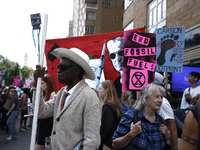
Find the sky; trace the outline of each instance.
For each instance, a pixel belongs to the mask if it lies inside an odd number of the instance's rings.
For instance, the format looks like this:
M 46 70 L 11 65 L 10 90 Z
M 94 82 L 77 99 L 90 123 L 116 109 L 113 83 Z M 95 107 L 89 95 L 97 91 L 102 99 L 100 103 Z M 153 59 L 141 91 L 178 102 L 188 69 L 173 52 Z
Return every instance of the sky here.
M 68 36 L 69 21 L 72 20 L 73 12 L 73 0 L 14 0 L 9 0 L 3 1 L 0 1 L 0 17 L 1 21 L 0 26 L 0 53 L 3 57 L 8 59 L 11 61 L 18 62 L 22 69 L 24 65 L 24 56 L 27 52 L 28 58 L 28 67 L 35 69 L 36 64 L 38 64 L 38 49 L 34 45 L 32 33 L 32 27 L 31 22 L 30 15 L 40 13 L 42 23 L 44 22 L 44 14 L 47 14 L 48 18 L 47 27 L 46 40 L 51 39 L 64 38 Z M 38 30 L 34 30 L 34 35 L 37 45 L 37 34 Z M 40 36 L 40 45 L 42 38 L 43 32 L 41 29 Z M 41 28 L 43 29 L 43 25 L 41 23 Z

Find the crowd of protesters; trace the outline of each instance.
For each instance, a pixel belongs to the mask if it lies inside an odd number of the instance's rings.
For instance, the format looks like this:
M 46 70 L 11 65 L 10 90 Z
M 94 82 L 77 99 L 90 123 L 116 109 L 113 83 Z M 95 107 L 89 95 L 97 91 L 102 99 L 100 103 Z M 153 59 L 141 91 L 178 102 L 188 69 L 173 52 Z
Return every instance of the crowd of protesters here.
M 17 131 L 19 131 L 23 132 L 29 129 L 29 126 L 30 128 L 32 124 L 27 124 L 27 117 L 24 116 L 28 114 L 27 107 L 27 99 L 31 97 L 31 93 L 29 88 L 23 88 L 19 90 L 19 88 L 11 85 L 7 87 L 5 86 L 1 86 L 0 97 L 0 128 L 1 130 L 11 134 L 8 138 L 7 136 L 7 140 L 15 140 L 17 137 Z M 17 119 L 20 118 L 20 128 L 18 129 L 16 129 L 16 119 Z
M 76 48 L 67 49 L 61 48 L 57 48 L 51 53 L 55 56 L 60 59 L 60 63 L 57 67 L 57 77 L 59 82 L 66 85 L 58 91 L 55 85 L 55 82 L 51 76 L 45 74 L 45 68 L 37 65 L 34 74 L 35 83 L 31 94 L 30 89 L 24 89 L 18 95 L 15 86 L 10 86 L 6 91 L 3 85 L 1 89 L 1 98 L 4 102 L 4 104 L 1 103 L 1 130 L 5 130 L 6 132 L 10 132 L 11 136 L 6 140 L 15 140 L 17 137 L 15 126 L 17 116 L 21 113 L 20 124 L 20 131 L 24 131 L 28 130 L 26 114 L 28 113 L 27 106 L 28 99 L 31 98 L 34 106 L 35 105 L 36 85 L 38 77 L 42 77 L 42 90 L 39 102 L 39 109 L 37 131 L 35 150 L 45 149 L 45 137 L 51 137 L 51 149 L 69 150 L 73 150 L 78 147 L 80 147 L 85 150 L 104 150 L 121 149 L 125 150 L 134 149 L 176 150 L 180 147 L 178 143 L 177 130 L 173 110 L 167 98 L 169 96 L 164 86 L 164 77 L 158 73 L 155 74 L 155 82 L 144 86 L 138 95 L 135 98 L 132 91 L 123 91 L 119 100 L 117 90 L 110 80 L 101 81 L 98 92 L 89 87 L 85 80 L 86 79 L 94 80 L 95 75 L 88 63 L 89 57 L 82 51 Z M 181 149 L 185 149 L 185 147 L 196 149 L 198 148 L 198 139 L 193 139 L 194 143 L 189 143 L 190 137 L 185 128 L 183 134 L 184 138 L 181 141 Z M 189 74 L 189 82 L 193 85 L 195 84 L 194 88 L 199 87 L 197 83 L 200 77 L 199 73 L 193 72 Z M 196 102 L 189 106 L 192 110 L 186 118 L 189 123 L 190 118 L 197 108 L 193 106 Z M 192 101 L 194 97 L 188 96 L 185 91 L 183 97 Z M 191 136 L 196 138 L 196 134 Z M 191 78 L 194 78 L 194 84 Z M 190 87 L 191 93 L 193 87 Z M 188 101 L 186 99 L 184 103 Z

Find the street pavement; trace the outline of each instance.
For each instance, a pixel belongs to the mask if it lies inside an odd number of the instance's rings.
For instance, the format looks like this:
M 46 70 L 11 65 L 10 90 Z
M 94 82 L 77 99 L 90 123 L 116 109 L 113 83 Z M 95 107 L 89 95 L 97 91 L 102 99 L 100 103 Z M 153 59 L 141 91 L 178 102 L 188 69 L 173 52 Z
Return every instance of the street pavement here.
M 23 132 L 19 130 L 20 124 L 20 118 L 21 116 L 19 115 L 16 122 L 17 139 L 12 141 L 8 141 L 6 140 L 10 135 L 10 133 L 5 133 L 5 129 L 4 131 L 0 130 L 0 150 L 30 150 L 31 135 L 32 129 L 32 128 L 29 129 Z M 28 125 L 29 120 L 28 118 L 27 123 Z

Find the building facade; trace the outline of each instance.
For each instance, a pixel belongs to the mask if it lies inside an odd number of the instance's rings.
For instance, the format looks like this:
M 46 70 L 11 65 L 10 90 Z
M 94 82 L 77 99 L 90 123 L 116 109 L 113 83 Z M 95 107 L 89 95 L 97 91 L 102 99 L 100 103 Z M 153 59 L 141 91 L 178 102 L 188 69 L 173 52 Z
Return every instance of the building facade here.
M 123 28 L 124 30 L 136 28 L 141 27 L 146 27 L 146 32 L 153 33 L 156 28 L 169 27 L 179 27 L 183 26 L 186 28 L 185 37 L 184 61 L 183 64 L 186 65 L 200 66 L 200 8 L 200 4 L 198 0 L 144 0 L 146 1 L 138 0 L 125 0 L 125 7 L 123 21 Z
M 68 37 L 72 37 L 73 35 L 73 21 L 69 21 L 69 28 Z
M 124 2 L 123 0 L 74 0 L 73 19 L 73 36 L 80 36 L 92 34 L 96 34 L 103 33 L 121 31 L 123 30 L 122 26 L 123 22 Z

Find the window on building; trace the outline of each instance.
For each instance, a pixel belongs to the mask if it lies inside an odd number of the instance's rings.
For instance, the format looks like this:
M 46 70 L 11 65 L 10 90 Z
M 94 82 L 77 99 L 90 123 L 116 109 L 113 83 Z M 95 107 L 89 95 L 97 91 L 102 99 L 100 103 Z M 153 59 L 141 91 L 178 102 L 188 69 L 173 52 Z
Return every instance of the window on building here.
M 133 0 L 125 0 L 124 6 L 124 10 L 126 10 L 131 3 L 135 1 Z
M 111 8 L 111 0 L 102 0 L 102 7 L 109 8 Z
M 115 8 L 119 7 L 118 6 L 118 2 L 116 0 L 115 2 Z
M 133 29 L 134 28 L 134 24 L 132 20 L 124 29 L 124 31 Z
M 89 20 L 96 20 L 96 13 L 94 12 L 86 12 L 86 19 Z
M 119 21 L 118 20 L 118 15 L 115 15 L 115 22 Z
M 191 48 L 196 46 L 200 46 L 200 24 L 198 27 L 194 28 L 191 30 L 186 32 L 185 35 L 185 49 Z
M 155 0 L 151 2 L 148 6 L 148 31 L 149 33 L 153 33 L 154 32 L 156 28 L 160 28 L 165 27 L 166 23 L 166 0 Z
M 86 8 L 94 9 L 98 9 L 98 5 L 97 4 L 87 3 L 86 4 Z
M 94 26 L 86 26 L 85 29 L 85 34 L 94 34 Z

